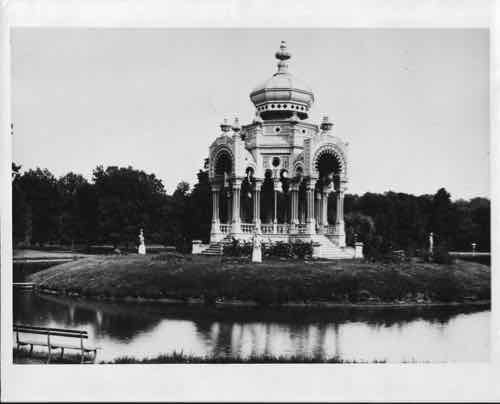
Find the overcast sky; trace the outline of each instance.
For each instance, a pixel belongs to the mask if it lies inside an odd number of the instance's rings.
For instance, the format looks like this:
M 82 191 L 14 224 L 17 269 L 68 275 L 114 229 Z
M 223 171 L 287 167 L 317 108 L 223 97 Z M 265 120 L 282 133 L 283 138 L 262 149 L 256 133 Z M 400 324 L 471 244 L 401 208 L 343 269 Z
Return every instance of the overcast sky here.
M 79 29 L 17 28 L 12 31 L 12 80 L 14 133 L 13 158 L 25 168 L 46 167 L 58 177 L 72 170 L 89 178 L 96 165 L 128 165 L 154 173 L 161 179 L 170 193 L 181 179 L 194 184 L 196 173 L 207 156 L 209 144 L 221 133 L 218 126 L 223 119 L 238 116 L 242 124 L 249 123 L 255 112 L 248 95 L 254 87 L 272 75 L 276 69 L 275 53 L 281 40 L 286 40 L 291 54 L 289 71 L 310 85 L 315 95 L 310 121 L 316 123 L 327 113 L 335 124 L 334 133 L 350 143 L 350 193 L 397 191 L 416 194 L 435 193 L 438 188 L 445 187 L 455 199 L 489 195 L 489 48 L 488 31 L 483 29 L 280 29 L 273 30 L 199 29 Z

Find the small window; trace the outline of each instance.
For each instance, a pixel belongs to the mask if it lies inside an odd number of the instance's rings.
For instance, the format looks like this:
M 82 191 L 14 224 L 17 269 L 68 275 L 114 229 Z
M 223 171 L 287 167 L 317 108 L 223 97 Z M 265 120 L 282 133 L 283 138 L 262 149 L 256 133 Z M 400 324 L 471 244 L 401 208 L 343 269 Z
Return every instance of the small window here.
M 280 158 L 278 157 L 273 157 L 272 164 L 274 167 L 278 167 L 280 164 Z
M 281 128 L 280 127 L 276 127 L 275 129 L 275 133 L 276 131 L 277 133 L 281 131 Z

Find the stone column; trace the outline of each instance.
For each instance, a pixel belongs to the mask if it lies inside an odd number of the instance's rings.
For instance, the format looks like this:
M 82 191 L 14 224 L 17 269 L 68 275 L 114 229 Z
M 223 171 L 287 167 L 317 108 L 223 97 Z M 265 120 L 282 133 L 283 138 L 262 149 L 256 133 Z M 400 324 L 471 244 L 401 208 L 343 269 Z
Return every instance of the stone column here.
M 345 239 L 344 211 L 343 207 L 344 203 L 344 195 L 346 188 L 341 184 L 337 192 L 336 197 L 337 207 L 335 229 L 335 233 L 337 237 L 339 246 L 344 248 L 346 244 Z
M 231 191 L 227 191 L 226 199 L 227 207 L 227 224 L 231 224 L 232 220 L 232 195 Z
M 231 234 L 237 234 L 241 233 L 240 205 L 240 201 L 241 187 L 242 179 L 234 179 L 232 183 L 232 213 Z
M 213 242 L 213 237 L 217 237 L 220 233 L 220 229 L 219 208 L 219 199 L 220 185 L 212 185 L 211 189 L 212 193 L 212 214 L 211 235 L 211 239 Z
M 278 202 L 278 198 L 279 186 L 280 184 L 278 180 L 274 180 L 273 183 L 274 208 L 273 217 L 273 233 L 277 234 L 277 216 Z
M 315 213 L 316 229 L 319 234 L 321 234 L 322 233 L 321 228 L 321 224 L 322 214 L 321 210 L 322 206 L 322 194 L 319 192 L 315 192 Z
M 256 180 L 253 191 L 253 222 L 255 226 L 257 233 L 261 233 L 261 229 L 260 224 L 261 226 L 260 211 L 260 199 L 262 183 L 262 180 Z
M 299 192 L 299 186 L 296 184 L 292 184 L 290 188 L 291 194 L 291 232 L 293 233 L 297 233 L 299 221 L 298 214 L 298 206 L 299 198 L 298 200 Z
M 306 222 L 307 234 L 316 234 L 315 228 L 314 207 L 314 192 L 316 180 L 311 180 L 307 181 L 306 188 L 306 203 L 307 217 Z
M 324 228 L 324 232 L 326 235 L 328 223 L 328 204 L 329 188 L 324 186 L 323 190 L 321 212 L 322 219 L 321 220 L 322 227 Z

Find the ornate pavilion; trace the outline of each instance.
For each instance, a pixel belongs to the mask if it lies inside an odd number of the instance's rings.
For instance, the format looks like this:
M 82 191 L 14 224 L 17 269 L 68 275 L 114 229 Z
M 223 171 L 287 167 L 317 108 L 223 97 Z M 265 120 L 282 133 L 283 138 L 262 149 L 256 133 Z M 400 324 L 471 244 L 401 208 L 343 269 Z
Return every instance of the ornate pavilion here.
M 332 133 L 333 123 L 325 116 L 319 126 L 307 121 L 310 109 L 314 101 L 314 95 L 310 88 L 289 72 L 287 63 L 291 56 L 284 41 L 275 55 L 278 60 L 276 73 L 250 93 L 250 98 L 255 107 L 255 118 L 251 124 L 240 126 L 236 118 L 232 126 L 225 120 L 221 127 L 221 133 L 209 147 L 209 173 L 212 196 L 212 219 L 209 252 L 220 251 L 221 243 L 234 237 L 241 240 L 250 240 L 255 229 L 264 242 L 302 240 L 315 242 L 314 255 L 323 258 L 352 258 L 361 254 L 361 248 L 346 247 L 343 204 L 348 181 L 348 144 Z M 328 213 L 328 204 L 335 202 L 335 215 L 331 218 Z

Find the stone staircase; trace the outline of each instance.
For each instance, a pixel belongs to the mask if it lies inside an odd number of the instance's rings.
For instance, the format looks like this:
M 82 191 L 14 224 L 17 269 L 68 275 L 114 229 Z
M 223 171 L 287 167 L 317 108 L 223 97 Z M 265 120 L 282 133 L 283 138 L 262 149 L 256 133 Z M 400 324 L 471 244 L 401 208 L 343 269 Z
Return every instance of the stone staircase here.
M 226 236 L 225 238 L 217 242 L 214 242 L 210 243 L 209 247 L 203 251 L 202 250 L 201 255 L 214 256 L 218 256 L 222 255 L 223 249 L 224 244 L 230 243 L 232 239 L 230 236 Z
M 320 246 L 316 251 L 315 258 L 328 259 L 349 259 L 354 258 L 355 252 L 354 247 L 340 247 L 331 241 L 327 236 L 321 235 L 312 235 L 312 240 L 320 244 Z M 211 256 L 218 256 L 222 255 L 223 247 L 226 244 L 231 243 L 232 237 L 228 235 L 223 239 L 217 242 L 210 243 L 208 248 L 201 252 L 202 255 Z
M 315 258 L 332 259 L 349 259 L 354 258 L 355 252 L 354 247 L 340 247 L 332 242 L 329 238 L 323 235 L 317 235 L 313 237 L 313 241 L 320 243 L 319 253 Z

